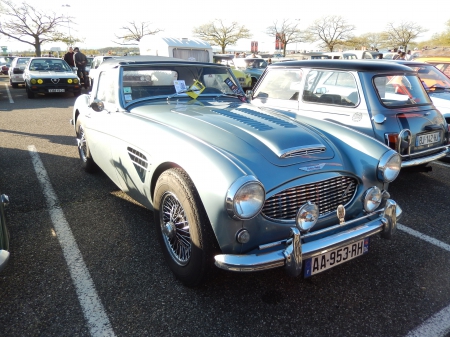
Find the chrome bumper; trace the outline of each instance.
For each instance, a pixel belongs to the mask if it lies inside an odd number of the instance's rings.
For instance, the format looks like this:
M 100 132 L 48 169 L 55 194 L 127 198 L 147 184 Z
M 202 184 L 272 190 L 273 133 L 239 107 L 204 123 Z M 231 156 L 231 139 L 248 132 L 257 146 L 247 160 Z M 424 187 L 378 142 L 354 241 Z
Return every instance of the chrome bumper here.
M 401 217 L 402 213 L 401 209 L 393 200 L 388 199 L 385 206 L 378 219 L 370 221 L 362 225 L 330 235 L 314 241 L 302 244 L 300 231 L 295 227 L 290 228 L 292 237 L 288 242 L 287 246 L 280 245 L 281 249 L 267 253 L 242 255 L 233 255 L 223 254 L 215 256 L 215 262 L 216 266 L 222 269 L 239 272 L 250 272 L 270 269 L 278 267 L 285 266 L 287 272 L 294 276 L 300 275 L 302 270 L 302 261 L 330 250 L 345 246 L 352 243 L 371 236 L 380 232 L 382 238 L 390 239 L 395 232 L 397 227 L 397 219 Z
M 436 154 L 430 155 L 425 157 L 421 157 L 416 159 L 411 159 L 406 161 L 402 161 L 401 168 L 416 166 L 428 163 L 437 160 L 446 156 L 450 153 L 450 147 L 448 147 L 444 150 Z
M 4 250 L 0 250 L 0 272 L 5 268 L 9 259 L 10 253 L 8 251 Z

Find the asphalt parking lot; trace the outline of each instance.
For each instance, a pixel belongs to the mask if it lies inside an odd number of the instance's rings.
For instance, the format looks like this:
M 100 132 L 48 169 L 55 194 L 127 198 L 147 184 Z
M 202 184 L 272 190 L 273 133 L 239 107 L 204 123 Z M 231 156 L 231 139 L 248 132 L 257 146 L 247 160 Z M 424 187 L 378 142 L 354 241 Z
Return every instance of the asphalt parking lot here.
M 218 270 L 206 284 L 198 288 L 186 288 L 174 278 L 165 263 L 155 235 L 152 213 L 126 196 L 103 174 L 86 174 L 80 166 L 73 129 L 69 122 L 75 97 L 65 94 L 27 99 L 24 88 L 13 89 L 4 75 L 0 79 L 0 192 L 9 195 L 11 201 L 7 216 L 11 239 L 11 256 L 8 266 L 0 275 L 0 336 L 375 336 L 448 336 L 450 329 L 450 180 L 450 163 L 434 162 L 430 173 L 403 172 L 390 188 L 391 197 L 403 208 L 404 215 L 395 238 L 390 241 L 374 238 L 367 254 L 309 279 L 291 278 L 281 269 L 248 274 L 232 273 Z

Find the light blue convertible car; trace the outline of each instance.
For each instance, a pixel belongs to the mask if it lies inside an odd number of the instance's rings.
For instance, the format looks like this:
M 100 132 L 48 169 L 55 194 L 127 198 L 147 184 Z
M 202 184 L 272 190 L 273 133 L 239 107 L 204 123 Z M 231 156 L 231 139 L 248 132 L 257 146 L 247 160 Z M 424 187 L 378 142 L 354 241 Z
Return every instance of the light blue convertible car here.
M 116 58 L 105 61 L 98 69 L 91 94 L 77 97 L 71 122 L 75 129 L 81 161 L 86 171 L 93 172 L 100 168 L 126 193 L 153 212 L 158 234 L 167 263 L 175 276 L 188 286 L 199 285 L 213 266 L 231 271 L 250 272 L 284 266 L 290 275 L 309 277 L 369 252 L 370 236 L 378 235 L 390 240 L 396 229 L 397 221 L 402 212 L 387 192 L 388 184 L 397 177 L 401 166 L 400 156 L 385 145 L 359 132 L 328 122 L 308 118 L 294 119 L 270 109 L 262 109 L 247 103 L 241 87 L 229 68 L 223 65 L 185 61 L 172 58 L 146 56 Z

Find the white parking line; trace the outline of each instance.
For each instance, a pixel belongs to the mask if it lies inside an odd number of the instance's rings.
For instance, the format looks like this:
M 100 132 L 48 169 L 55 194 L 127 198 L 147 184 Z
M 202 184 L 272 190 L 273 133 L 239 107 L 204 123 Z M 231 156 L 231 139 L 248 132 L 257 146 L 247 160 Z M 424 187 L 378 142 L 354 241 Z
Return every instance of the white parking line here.
M 450 306 L 447 306 L 424 322 L 418 327 L 408 333 L 406 337 L 442 337 L 450 332 Z M 450 252 L 450 245 L 442 242 L 405 226 L 400 224 L 397 224 L 398 229 L 432 244 Z
M 397 226 L 398 229 L 403 231 L 411 235 L 421 239 L 439 247 L 450 252 L 450 245 L 442 242 L 438 240 L 426 235 L 412 229 L 403 225 L 399 224 Z
M 441 166 L 450 167 L 450 165 L 448 164 L 443 163 L 441 162 L 435 161 L 431 163 L 434 164 Z
M 53 189 L 49 178 L 38 153 L 34 145 L 30 145 L 28 148 L 37 177 L 41 185 L 58 240 L 60 244 L 69 269 L 70 274 L 76 290 L 80 304 L 90 332 L 91 336 L 96 337 L 111 337 L 115 336 L 113 329 L 100 300 L 89 272 L 83 260 L 82 256 L 61 208 L 57 197 Z
M 10 93 L 9 89 L 9 85 L 6 83 L 5 82 L 5 86 L 9 100 L 10 103 L 14 103 L 14 102 Z

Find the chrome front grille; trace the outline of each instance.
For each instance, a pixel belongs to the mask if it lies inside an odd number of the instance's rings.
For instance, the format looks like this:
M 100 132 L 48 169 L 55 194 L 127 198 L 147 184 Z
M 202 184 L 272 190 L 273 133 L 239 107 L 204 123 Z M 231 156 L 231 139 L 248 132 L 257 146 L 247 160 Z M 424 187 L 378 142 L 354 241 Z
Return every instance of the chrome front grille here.
M 263 215 L 270 219 L 281 220 L 294 220 L 297 212 L 299 208 L 308 201 L 318 204 L 320 217 L 335 211 L 338 205 L 345 205 L 349 203 L 355 194 L 358 183 L 356 179 L 351 177 L 341 176 L 309 184 L 293 187 L 280 192 L 266 200 L 265 204 L 262 211 Z

